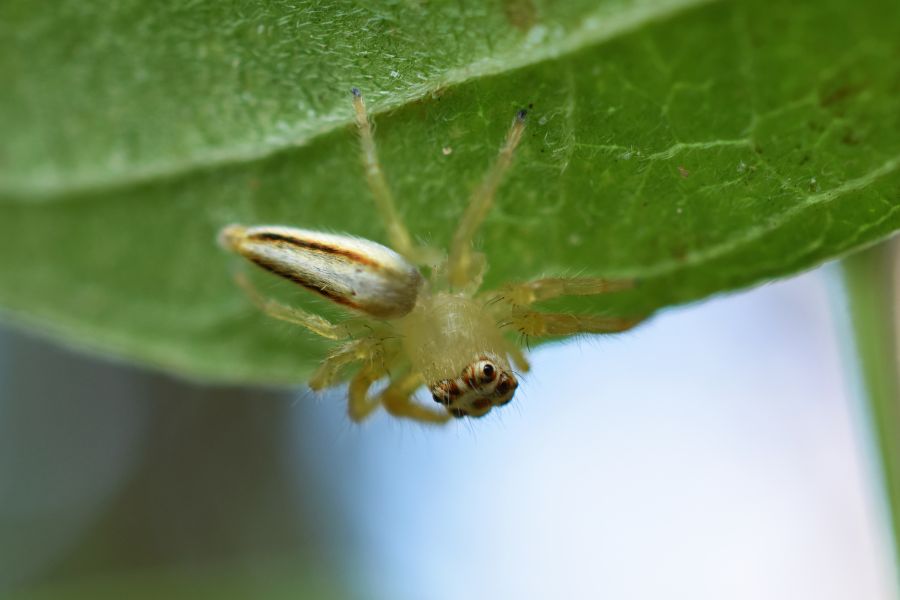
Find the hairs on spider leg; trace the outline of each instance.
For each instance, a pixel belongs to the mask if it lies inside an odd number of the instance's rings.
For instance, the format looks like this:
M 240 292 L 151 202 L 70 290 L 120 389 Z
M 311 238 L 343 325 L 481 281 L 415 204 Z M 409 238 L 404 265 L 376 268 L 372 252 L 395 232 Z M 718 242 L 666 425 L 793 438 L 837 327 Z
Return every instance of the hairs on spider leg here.
M 496 296 L 489 300 L 485 302 L 484 307 L 491 306 L 505 299 L 505 296 L 501 295 L 500 296 Z
M 522 330 L 520 330 L 521 337 L 520 340 L 521 340 L 520 345 L 524 345 L 529 353 L 531 352 L 530 341 L 530 337 Z
M 386 335 L 378 337 L 378 340 L 382 342 L 384 341 L 391 340 L 397 340 L 402 339 L 406 336 L 401 335 L 397 334 L 399 335 Z

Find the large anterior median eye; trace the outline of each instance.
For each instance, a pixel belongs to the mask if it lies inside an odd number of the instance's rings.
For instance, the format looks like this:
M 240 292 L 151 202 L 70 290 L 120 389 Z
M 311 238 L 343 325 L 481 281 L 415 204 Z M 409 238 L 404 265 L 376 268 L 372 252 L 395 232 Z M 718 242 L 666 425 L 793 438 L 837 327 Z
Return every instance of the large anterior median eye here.
M 495 380 L 498 374 L 498 369 L 491 361 L 483 359 L 474 365 L 474 373 L 477 378 L 477 386 L 480 387 L 490 383 Z

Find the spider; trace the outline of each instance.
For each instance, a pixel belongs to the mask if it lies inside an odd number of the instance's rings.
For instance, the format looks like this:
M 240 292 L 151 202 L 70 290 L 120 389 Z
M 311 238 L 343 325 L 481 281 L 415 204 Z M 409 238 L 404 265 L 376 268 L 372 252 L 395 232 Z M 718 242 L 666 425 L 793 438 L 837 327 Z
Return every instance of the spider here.
M 533 310 L 534 303 L 557 297 L 597 295 L 629 289 L 634 281 L 585 277 L 537 279 L 520 283 L 509 283 L 494 291 L 479 292 L 487 264 L 484 255 L 474 250 L 471 243 L 489 211 L 526 126 L 526 110 L 520 110 L 513 119 L 497 157 L 474 192 L 454 234 L 448 255 L 414 243 L 398 212 L 379 162 L 372 128 L 360 90 L 352 88 L 352 100 L 367 182 L 393 249 L 366 239 L 276 225 L 248 226 L 233 224 L 221 229 L 218 243 L 266 270 L 298 284 L 350 310 L 356 317 L 338 324 L 299 308 L 287 306 L 261 295 L 243 274 L 237 276 L 238 283 L 260 309 L 272 317 L 300 325 L 319 336 L 338 342 L 310 379 L 309 386 L 317 391 L 349 379 L 349 417 L 359 423 L 381 405 L 394 416 L 437 425 L 461 417 L 481 417 L 512 400 L 518 385 L 511 363 L 524 373 L 530 367 L 518 345 L 504 334 L 507 325 L 530 337 L 620 332 L 635 326 L 641 319 L 575 314 L 554 314 Z M 441 408 L 427 406 L 414 400 L 414 393 L 424 384 Z M 370 392 L 371 386 L 385 377 L 390 381 L 377 395 Z M 428 267 L 431 276 L 426 280 L 419 267 Z M 352 364 L 359 367 L 348 376 Z

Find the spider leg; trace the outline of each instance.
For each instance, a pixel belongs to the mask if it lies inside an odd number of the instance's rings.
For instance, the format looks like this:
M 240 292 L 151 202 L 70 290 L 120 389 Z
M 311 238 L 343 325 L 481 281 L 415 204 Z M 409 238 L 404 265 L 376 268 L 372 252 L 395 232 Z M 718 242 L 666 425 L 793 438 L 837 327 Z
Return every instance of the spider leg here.
M 368 392 L 372 384 L 382 376 L 383 372 L 370 362 L 362 367 L 351 380 L 348 392 L 349 398 L 348 409 L 349 417 L 355 422 L 360 422 L 367 418 L 380 404 L 379 398 L 370 396 Z
M 320 336 L 328 339 L 337 340 L 347 339 L 350 333 L 344 326 L 334 324 L 322 317 L 295 307 L 286 306 L 270 298 L 264 297 L 253 285 L 243 273 L 236 273 L 235 278 L 236 282 L 243 290 L 251 301 L 264 313 L 274 318 L 299 325 Z
M 385 178 L 378 156 L 371 123 L 367 114 L 364 100 L 358 88 L 352 88 L 353 103 L 367 181 L 378 212 L 385 226 L 392 247 L 399 253 L 417 264 L 433 265 L 438 263 L 443 258 L 439 252 L 431 248 L 415 246 L 408 230 L 398 212 L 390 189 Z
M 523 310 L 516 310 L 512 315 L 518 329 L 528 336 L 558 336 L 582 333 L 612 333 L 621 332 L 632 328 L 642 321 L 644 317 L 638 318 L 627 318 L 592 315 L 543 313 L 535 311 Z
M 544 278 L 521 283 L 508 284 L 499 289 L 497 293 L 512 304 L 519 306 L 527 306 L 537 302 L 563 296 L 583 296 L 610 293 L 631 289 L 636 285 L 633 279 L 624 279 L 614 280 L 598 278 L 583 277 L 565 278 Z
M 521 139 L 525 126 L 525 110 L 516 115 L 509 129 L 496 161 L 489 169 L 479 187 L 473 192 L 466 210 L 454 235 L 451 245 L 448 266 L 448 278 L 451 285 L 456 288 L 465 288 L 480 280 L 485 261 L 481 254 L 473 252 L 471 247 L 474 236 L 486 217 L 493 203 L 496 191 L 511 164 L 514 152 Z
M 340 375 L 342 369 L 353 362 L 367 359 L 373 357 L 377 341 L 371 338 L 362 338 L 342 344 L 329 354 L 312 376 L 309 382 L 310 389 L 319 390 L 335 385 L 341 379 Z
M 445 424 L 451 417 L 445 410 L 437 411 L 425 407 L 415 402 L 412 397 L 415 392 L 423 383 L 421 375 L 417 373 L 407 373 L 391 383 L 381 396 L 381 402 L 389 413 L 395 416 L 431 424 Z
M 521 350 L 518 346 L 509 342 L 507 351 L 516 367 L 522 372 L 528 372 L 530 369 L 530 364 Z
M 444 424 L 451 418 L 446 411 L 434 411 L 418 404 L 411 397 L 422 384 L 421 376 L 410 372 L 391 382 L 381 394 L 373 397 L 369 393 L 370 386 L 383 375 L 383 370 L 370 363 L 363 367 L 353 378 L 349 387 L 349 417 L 356 422 L 360 422 L 367 418 L 378 406 L 384 406 L 387 412 L 395 416 L 431 424 Z

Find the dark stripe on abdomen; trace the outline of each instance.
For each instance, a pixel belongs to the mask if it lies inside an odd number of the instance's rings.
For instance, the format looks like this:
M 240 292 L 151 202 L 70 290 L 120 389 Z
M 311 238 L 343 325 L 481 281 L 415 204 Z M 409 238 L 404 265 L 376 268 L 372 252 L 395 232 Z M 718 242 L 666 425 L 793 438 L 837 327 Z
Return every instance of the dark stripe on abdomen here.
M 319 242 L 303 240 L 273 232 L 257 232 L 249 235 L 248 239 L 252 241 L 273 242 L 280 242 L 295 247 L 337 256 L 341 256 L 351 261 L 369 266 L 375 268 L 382 268 L 379 263 L 360 253 L 340 248 Z
M 269 262 L 259 257 L 247 256 L 251 261 L 262 268 L 270 272 L 300 285 L 305 288 L 317 293 L 334 302 L 354 309 L 361 310 L 361 308 L 355 303 L 343 296 L 335 294 L 325 289 L 318 287 L 299 277 L 293 272 L 283 269 L 276 263 Z

